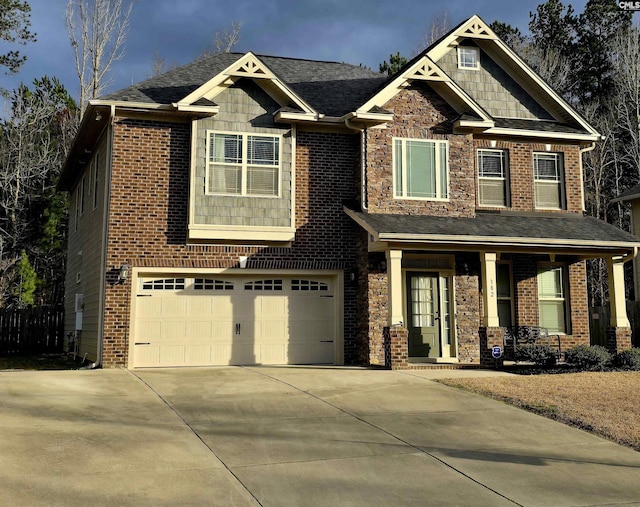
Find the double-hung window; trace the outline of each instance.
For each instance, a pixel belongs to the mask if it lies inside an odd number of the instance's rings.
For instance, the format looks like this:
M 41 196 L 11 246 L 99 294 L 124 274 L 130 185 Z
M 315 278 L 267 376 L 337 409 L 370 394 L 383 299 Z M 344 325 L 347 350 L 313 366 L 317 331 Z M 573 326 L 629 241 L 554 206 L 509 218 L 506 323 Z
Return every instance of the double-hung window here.
M 394 197 L 399 198 L 430 199 L 448 199 L 448 141 L 424 140 L 394 138 L 393 142 L 394 176 Z
M 566 333 L 568 328 L 567 317 L 566 319 L 567 298 L 565 284 L 564 270 L 562 266 L 552 265 L 539 265 L 537 274 L 538 288 L 539 322 L 541 328 L 545 328 L 549 333 Z
M 484 206 L 504 207 L 508 206 L 508 162 L 506 152 L 502 150 L 479 149 L 478 152 L 478 175 L 479 205 Z
M 209 132 L 208 140 L 207 169 L 207 194 L 216 194 L 250 196 L 278 197 L 280 193 L 281 151 L 281 136 L 261 134 L 237 133 Z
M 564 209 L 564 180 L 562 155 L 558 153 L 534 153 L 534 174 L 535 196 L 535 207 L 541 209 Z

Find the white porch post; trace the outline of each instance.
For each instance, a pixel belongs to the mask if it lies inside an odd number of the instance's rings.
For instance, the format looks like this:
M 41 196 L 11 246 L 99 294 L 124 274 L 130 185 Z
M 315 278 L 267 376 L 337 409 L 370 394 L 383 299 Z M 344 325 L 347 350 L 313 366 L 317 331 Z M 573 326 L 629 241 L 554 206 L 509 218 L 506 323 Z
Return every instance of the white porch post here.
M 402 278 L 402 250 L 387 250 L 386 254 L 387 260 L 388 294 L 389 309 L 388 314 L 390 326 L 397 325 L 404 322 L 403 311 Z
M 617 258 L 607 258 L 609 284 L 610 304 L 610 310 L 611 316 L 610 325 L 615 328 L 627 328 L 631 326 L 627 316 L 625 296 L 624 265 L 621 259 Z
M 484 310 L 483 323 L 485 327 L 499 327 L 497 296 L 497 281 L 496 268 L 497 254 L 493 252 L 481 252 L 483 295 Z

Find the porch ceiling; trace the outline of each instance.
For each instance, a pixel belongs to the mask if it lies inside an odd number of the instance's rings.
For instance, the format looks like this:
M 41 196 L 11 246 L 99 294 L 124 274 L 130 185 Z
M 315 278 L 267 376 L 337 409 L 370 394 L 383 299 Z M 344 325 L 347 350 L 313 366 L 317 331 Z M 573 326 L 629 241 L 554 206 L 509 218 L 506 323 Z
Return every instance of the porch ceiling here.
M 371 234 L 374 242 L 400 244 L 407 248 L 412 246 L 455 247 L 466 250 L 529 251 L 544 253 L 567 253 L 589 257 L 633 254 L 636 248 L 640 248 L 640 238 L 595 218 L 572 213 L 480 213 L 471 218 L 410 215 L 370 214 L 345 208 L 345 212 L 357 223 Z

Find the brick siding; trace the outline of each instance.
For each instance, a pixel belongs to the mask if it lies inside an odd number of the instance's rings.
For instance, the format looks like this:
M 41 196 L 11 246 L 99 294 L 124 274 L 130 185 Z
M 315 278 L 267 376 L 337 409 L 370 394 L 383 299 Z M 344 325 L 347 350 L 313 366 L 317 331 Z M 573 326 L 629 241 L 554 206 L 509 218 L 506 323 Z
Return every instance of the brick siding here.
M 108 367 L 126 367 L 128 358 L 128 339 L 131 291 L 130 282 L 117 284 L 117 273 L 122 262 L 134 267 L 214 268 L 237 267 L 239 256 L 249 256 L 248 267 L 260 269 L 307 269 L 352 270 L 355 266 L 355 226 L 342 211 L 343 201 L 355 199 L 354 173 L 357 166 L 358 137 L 353 135 L 299 132 L 297 138 L 296 165 L 296 238 L 290 248 L 220 245 L 186 244 L 190 158 L 190 125 L 118 118 L 114 124 L 110 213 L 108 223 L 107 282 L 105 304 L 103 366 Z M 355 284 L 345 280 L 344 300 L 345 363 L 356 362 L 355 326 Z

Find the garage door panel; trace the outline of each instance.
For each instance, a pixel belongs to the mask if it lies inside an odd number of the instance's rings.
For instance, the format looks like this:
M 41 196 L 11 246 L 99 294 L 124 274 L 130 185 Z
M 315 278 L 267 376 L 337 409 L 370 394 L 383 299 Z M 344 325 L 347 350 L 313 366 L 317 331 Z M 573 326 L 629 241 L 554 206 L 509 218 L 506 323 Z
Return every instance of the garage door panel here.
M 289 299 L 288 297 L 271 296 L 257 297 L 254 305 L 255 311 L 255 317 L 258 319 L 281 319 L 286 318 Z
M 204 344 L 200 345 L 191 345 L 185 348 L 185 366 L 201 366 L 210 365 L 212 362 L 212 346 L 209 344 Z
M 135 338 L 136 342 L 154 340 L 161 335 L 161 331 L 162 323 L 157 320 L 149 321 L 151 320 L 141 320 L 136 321 L 136 334 Z
M 210 297 L 202 297 L 195 296 L 188 298 L 187 311 L 187 317 L 197 318 L 205 316 L 211 316 L 213 311 L 213 299 Z
M 334 331 L 333 333 L 334 322 L 324 321 L 301 321 L 289 323 L 289 331 L 290 339 L 297 341 L 310 341 L 329 340 L 333 339 Z
M 162 345 L 160 349 L 159 365 L 162 366 L 185 365 L 185 345 Z
M 160 336 L 158 337 L 160 341 L 169 344 L 178 341 L 182 342 L 187 337 L 186 328 L 186 321 L 182 320 L 176 321 L 169 320 L 162 322 Z
M 256 348 L 256 352 L 259 364 L 282 364 L 287 363 L 287 347 L 288 346 L 281 342 L 279 343 L 260 343 Z
M 282 342 L 286 337 L 288 333 L 287 328 L 288 327 L 286 322 L 278 321 L 273 321 L 271 322 L 263 322 L 259 323 L 260 328 L 256 338 L 260 343 L 265 342 L 279 341 Z
M 232 300 L 232 296 L 209 296 L 211 303 L 211 316 L 215 319 L 227 319 L 234 314 L 234 307 L 236 306 Z
M 135 345 L 134 351 L 135 355 L 136 366 L 141 367 L 147 367 L 158 366 L 160 362 L 160 346 L 146 345 Z
M 334 362 L 334 346 L 333 342 L 322 343 L 320 342 L 313 343 L 305 342 L 299 342 L 291 341 L 288 348 L 288 360 L 290 364 L 330 364 Z
M 183 296 L 172 296 L 170 297 L 153 297 L 148 299 L 158 299 L 162 300 L 161 311 L 163 318 L 184 317 L 187 315 L 187 298 Z
M 315 296 L 308 297 L 292 298 L 289 307 L 289 313 L 291 320 L 307 320 L 316 317 L 320 314 L 324 318 L 330 318 L 333 313 L 334 303 L 334 298 Z

